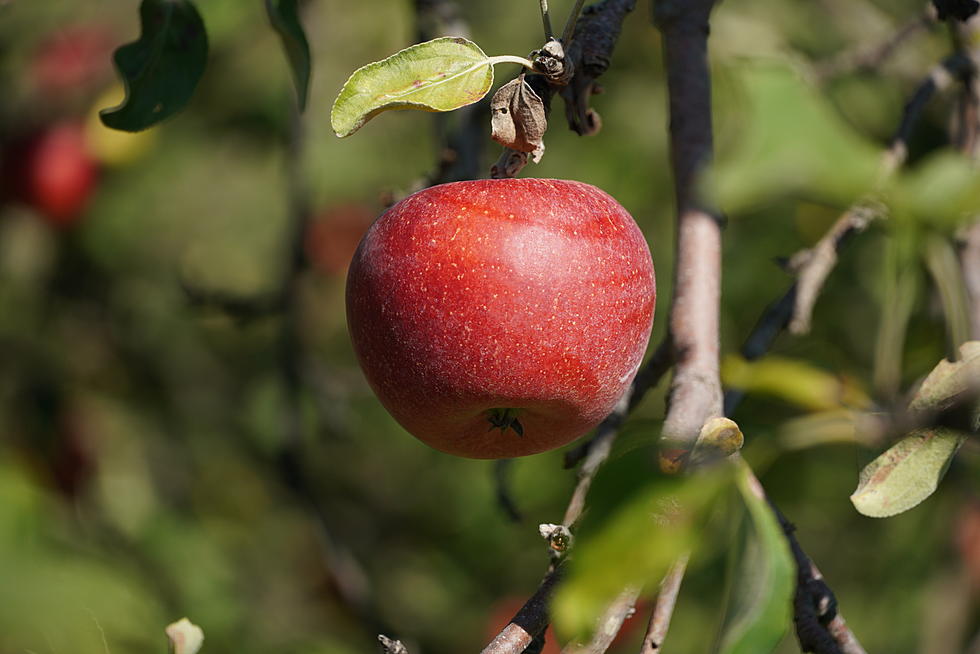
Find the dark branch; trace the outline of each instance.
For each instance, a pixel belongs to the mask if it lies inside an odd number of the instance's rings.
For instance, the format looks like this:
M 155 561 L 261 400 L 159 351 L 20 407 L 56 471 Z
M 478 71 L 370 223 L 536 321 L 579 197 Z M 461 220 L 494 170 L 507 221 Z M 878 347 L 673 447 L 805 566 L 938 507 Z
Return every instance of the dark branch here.
M 481 654 L 520 654 L 537 638 L 542 636 L 549 622 L 548 605 L 562 574 L 562 567 L 558 566 L 547 574 L 535 593 L 521 608 L 504 628 L 482 651 Z
M 654 5 L 654 20 L 662 33 L 669 99 L 671 154 L 677 212 L 677 251 L 675 263 L 675 285 L 670 315 L 670 329 L 676 360 L 663 430 L 661 464 L 666 470 L 682 466 L 704 423 L 722 412 L 722 400 L 719 370 L 719 310 L 721 275 L 721 219 L 699 195 L 700 181 L 712 158 L 713 143 L 710 74 L 707 56 L 708 20 L 715 0 L 661 0 Z
M 590 97 L 599 91 L 596 80 L 608 67 L 626 15 L 634 9 L 637 0 L 602 0 L 585 8 L 579 17 L 570 44 L 565 44 L 564 65 L 574 71 L 572 78 L 564 85 L 550 82 L 543 74 L 531 74 L 526 76 L 526 81 L 535 91 L 544 103 L 546 111 L 550 113 L 552 96 L 558 92 L 566 103 L 566 115 L 570 129 L 580 134 L 592 134 L 598 131 L 601 125 L 598 115 L 590 106 Z M 528 154 L 505 148 L 500 157 L 491 170 L 491 178 L 516 177 L 527 163 Z

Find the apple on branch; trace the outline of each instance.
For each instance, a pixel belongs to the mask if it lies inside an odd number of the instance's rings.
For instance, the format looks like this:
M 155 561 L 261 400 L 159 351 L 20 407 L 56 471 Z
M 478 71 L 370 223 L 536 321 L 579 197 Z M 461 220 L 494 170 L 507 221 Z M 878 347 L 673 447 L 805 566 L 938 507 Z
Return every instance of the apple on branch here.
M 348 326 L 359 362 L 382 404 L 407 431 L 438 450 L 471 458 L 501 458 L 528 455 L 559 447 L 585 434 L 609 414 L 638 371 L 649 339 L 655 303 L 654 269 L 645 239 L 629 213 L 603 190 L 581 182 L 541 179 L 503 179 L 460 182 L 429 188 L 400 201 L 377 220 L 360 243 L 349 271 L 347 289 Z

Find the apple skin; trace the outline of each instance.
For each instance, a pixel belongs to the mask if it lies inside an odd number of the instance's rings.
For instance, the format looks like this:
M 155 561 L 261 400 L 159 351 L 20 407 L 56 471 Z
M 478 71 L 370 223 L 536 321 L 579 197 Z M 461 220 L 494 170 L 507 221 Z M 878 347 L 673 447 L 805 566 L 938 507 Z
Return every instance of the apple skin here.
M 83 125 L 71 122 L 52 125 L 9 153 L 3 167 L 13 184 L 15 194 L 26 203 L 38 209 L 53 226 L 64 228 L 71 225 L 80 217 L 96 187 L 99 170 L 98 164 L 88 150 Z
M 654 267 L 644 237 L 629 213 L 605 192 L 581 182 L 544 179 L 501 179 L 458 182 L 428 188 L 397 203 L 374 223 L 361 242 L 350 266 L 347 284 L 347 318 L 354 349 L 367 380 L 386 409 L 410 433 L 439 451 L 470 458 L 510 458 L 551 450 L 582 436 L 608 415 L 637 372 L 649 339 L 655 303 Z

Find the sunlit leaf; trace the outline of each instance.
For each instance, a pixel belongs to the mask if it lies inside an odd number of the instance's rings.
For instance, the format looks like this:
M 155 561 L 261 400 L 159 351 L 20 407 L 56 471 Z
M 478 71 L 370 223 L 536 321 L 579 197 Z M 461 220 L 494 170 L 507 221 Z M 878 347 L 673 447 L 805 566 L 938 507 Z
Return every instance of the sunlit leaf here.
M 719 135 L 719 157 L 713 173 L 712 188 L 720 205 L 727 211 L 736 211 L 794 194 L 804 194 L 840 203 L 849 203 L 872 186 L 881 158 L 877 148 L 859 138 L 834 111 L 826 100 L 799 75 L 785 64 L 738 63 L 731 71 L 741 93 L 733 94 L 726 109 L 738 116 L 738 132 L 731 135 L 732 145 L 726 147 L 724 134 Z
M 301 111 L 305 109 L 307 101 L 311 72 L 311 58 L 309 45 L 298 12 L 298 0 L 266 0 L 266 6 L 271 25 L 279 35 L 291 69 L 297 94 L 299 107 Z
M 188 0 L 144 0 L 140 6 L 141 34 L 139 40 L 121 47 L 115 52 L 114 61 L 126 87 L 126 97 L 121 105 L 100 111 L 100 117 L 107 127 L 126 131 L 140 131 L 156 124 L 182 109 L 190 99 L 206 65 L 208 48 L 205 26 L 195 6 Z
M 934 492 L 945 473 L 953 456 L 965 439 L 965 434 L 944 428 L 916 430 L 883 453 L 862 470 L 857 488 L 850 498 L 856 509 L 864 515 L 871 517 L 888 517 L 908 510 L 919 504 Z
M 789 625 L 795 576 L 795 566 L 782 529 L 760 490 L 753 487 L 757 483 L 746 464 L 741 462 L 737 476 L 737 485 L 747 508 L 744 549 L 741 554 L 734 587 L 730 597 L 719 650 L 722 654 L 763 654 L 774 650 Z
M 694 476 L 657 477 L 624 496 L 620 495 L 618 506 L 612 502 L 612 495 L 597 498 L 597 503 L 590 502 L 588 519 L 576 536 L 576 545 L 569 573 L 553 603 L 553 616 L 558 632 L 583 640 L 595 626 L 595 621 L 605 608 L 625 587 L 644 583 L 655 586 L 675 560 L 694 545 L 701 530 L 707 511 L 724 488 L 730 484 L 730 466 L 719 466 L 714 469 Z M 657 474 L 647 466 L 647 479 Z M 615 484 L 608 473 L 605 477 Z
M 811 410 L 829 410 L 845 406 L 859 408 L 870 406 L 870 399 L 852 380 L 833 374 L 803 361 L 770 355 L 751 362 L 737 355 L 732 355 L 725 358 L 722 365 L 722 378 L 726 386 L 740 389 L 749 393 L 757 393 L 778 397 L 786 401 Z
M 479 101 L 487 94 L 493 82 L 493 68 L 489 59 L 475 43 L 460 37 L 443 37 L 409 47 L 381 61 L 369 64 L 355 71 L 344 85 L 334 104 L 331 114 L 331 125 L 336 135 L 342 137 L 351 135 L 368 120 L 385 110 L 412 109 L 437 112 L 448 111 Z

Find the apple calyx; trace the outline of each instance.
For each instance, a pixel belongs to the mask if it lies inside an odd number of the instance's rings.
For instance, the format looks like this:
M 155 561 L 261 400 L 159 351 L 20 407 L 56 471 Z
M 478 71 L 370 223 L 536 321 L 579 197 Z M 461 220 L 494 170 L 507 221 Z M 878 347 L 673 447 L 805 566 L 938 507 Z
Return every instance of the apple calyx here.
M 488 411 L 488 420 L 491 426 L 489 430 L 499 429 L 503 432 L 510 428 L 520 437 L 524 437 L 524 430 L 522 425 L 516 416 L 518 410 L 513 408 L 493 408 Z

